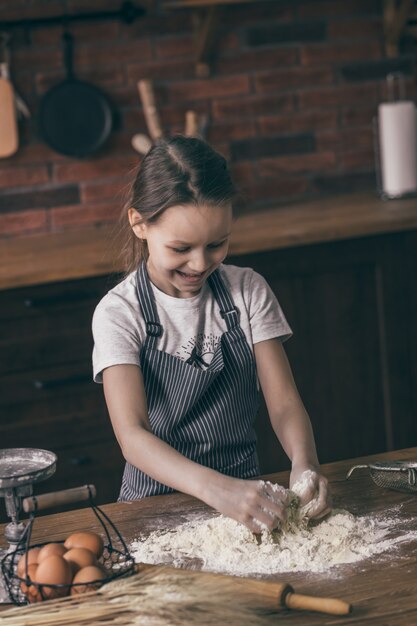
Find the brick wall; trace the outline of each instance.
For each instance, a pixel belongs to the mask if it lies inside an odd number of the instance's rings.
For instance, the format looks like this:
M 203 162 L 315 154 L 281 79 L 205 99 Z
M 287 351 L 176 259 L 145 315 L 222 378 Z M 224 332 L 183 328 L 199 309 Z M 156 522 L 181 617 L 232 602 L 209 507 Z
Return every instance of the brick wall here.
M 323 194 L 375 189 L 372 122 L 378 103 L 386 96 L 384 78 L 389 70 L 405 72 L 409 96 L 416 97 L 413 57 L 407 52 L 391 62 L 384 58 L 382 0 L 294 0 L 235 5 L 223 9 L 223 15 L 218 27 L 216 55 L 211 79 L 197 79 L 194 75 L 192 17 L 191 10 L 164 10 L 153 1 L 136 2 L 148 7 L 148 15 L 129 26 L 115 20 L 70 25 L 75 39 L 74 65 L 77 77 L 93 83 L 105 92 L 115 109 L 115 128 L 107 144 L 93 156 L 80 160 L 60 156 L 44 144 L 37 133 L 36 114 L 42 93 L 64 77 L 61 50 L 61 28 L 53 27 L 32 29 L 29 42 L 22 32 L 14 31 L 11 68 L 13 83 L 32 111 L 32 119 L 19 121 L 20 147 L 16 155 L 0 160 L 0 238 L 96 226 L 117 219 L 131 173 L 141 158 L 130 145 L 132 134 L 147 131 L 135 84 L 139 78 L 153 78 L 162 122 L 166 133 L 182 132 L 186 110 L 191 108 L 208 116 L 207 139 L 230 159 L 233 174 L 243 193 L 242 211 L 253 211 L 262 206 L 292 202 Z M 119 0 L 3 0 L 0 9 L 1 21 L 62 14 L 66 11 L 118 10 Z

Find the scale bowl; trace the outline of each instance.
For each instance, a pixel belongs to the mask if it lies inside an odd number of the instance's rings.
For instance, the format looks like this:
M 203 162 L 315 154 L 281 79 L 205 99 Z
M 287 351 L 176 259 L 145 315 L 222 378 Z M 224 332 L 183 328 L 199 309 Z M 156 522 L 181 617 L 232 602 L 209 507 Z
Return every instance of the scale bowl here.
M 57 460 L 57 455 L 50 451 L 42 449 L 32 448 L 7 448 L 5 449 L 0 449 L 0 489 L 12 489 L 46 480 L 55 473 Z

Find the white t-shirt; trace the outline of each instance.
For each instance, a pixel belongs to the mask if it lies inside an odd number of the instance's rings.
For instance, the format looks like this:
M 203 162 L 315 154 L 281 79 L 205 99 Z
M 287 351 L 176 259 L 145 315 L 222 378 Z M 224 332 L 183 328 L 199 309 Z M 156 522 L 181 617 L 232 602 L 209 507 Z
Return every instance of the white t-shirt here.
M 209 365 L 222 334 L 227 330 L 225 321 L 220 314 L 219 307 L 207 282 L 197 295 L 189 298 L 178 298 L 165 294 L 151 283 L 163 333 L 157 340 L 156 348 L 204 369 Z M 140 366 L 140 352 L 146 336 L 145 325 L 136 290 L 135 272 L 133 272 L 106 294 L 99 303 L 94 313 L 92 326 L 94 339 L 93 360 L 94 381 L 102 383 L 102 371 L 107 367 L 122 364 L 132 364 Z M 277 337 L 283 342 L 293 334 L 274 294 L 264 278 L 251 269 L 222 264 L 219 268 L 223 279 L 239 312 L 239 323 L 252 350 L 255 343 Z

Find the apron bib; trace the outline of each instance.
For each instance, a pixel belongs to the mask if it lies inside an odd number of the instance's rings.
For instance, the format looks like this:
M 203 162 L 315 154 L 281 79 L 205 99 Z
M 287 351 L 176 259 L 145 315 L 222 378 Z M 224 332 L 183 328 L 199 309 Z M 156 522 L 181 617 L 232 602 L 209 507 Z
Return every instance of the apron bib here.
M 254 357 L 239 323 L 239 313 L 217 269 L 207 280 L 218 305 L 227 329 L 223 334 L 208 369 L 203 370 L 175 356 L 157 349 L 157 342 L 163 332 L 145 262 L 137 269 L 136 280 L 138 298 L 146 324 L 146 337 L 140 355 L 140 360 L 147 400 L 150 425 L 153 433 L 189 459 L 228 475 L 241 478 L 250 478 L 260 474 L 256 450 L 256 437 L 253 425 L 259 405 L 259 395 Z M 130 500 L 173 492 L 174 490 L 158 482 L 131 464 L 126 462 L 119 500 Z

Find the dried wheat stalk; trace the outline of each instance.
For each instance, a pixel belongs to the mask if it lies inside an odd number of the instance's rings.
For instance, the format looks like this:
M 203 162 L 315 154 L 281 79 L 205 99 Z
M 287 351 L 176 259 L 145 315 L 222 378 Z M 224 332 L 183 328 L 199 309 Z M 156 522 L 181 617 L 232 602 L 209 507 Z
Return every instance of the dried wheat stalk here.
M 222 579 L 210 578 L 195 572 L 160 568 L 153 570 L 146 570 L 128 578 L 120 578 L 104 586 L 97 591 L 78 596 L 72 596 L 25 607 L 15 607 L 0 614 L 0 626 L 82 626 L 86 623 L 90 626 L 102 626 L 110 623 L 116 626 L 217 626 L 223 623 L 233 626 L 265 626 L 276 622 L 276 615 L 268 615 L 252 605 L 248 598 L 239 593 L 233 582 Z

